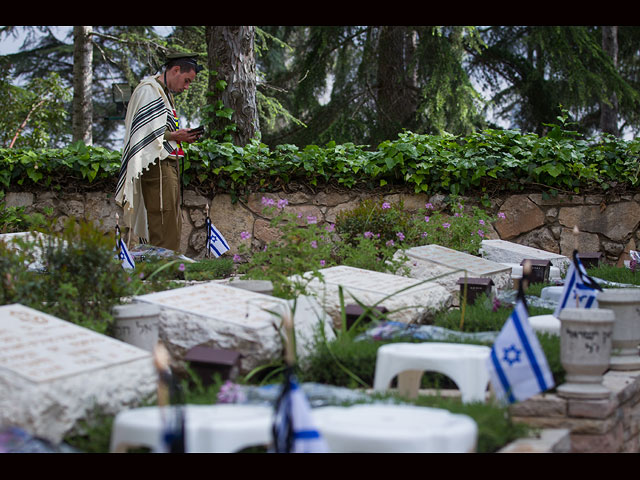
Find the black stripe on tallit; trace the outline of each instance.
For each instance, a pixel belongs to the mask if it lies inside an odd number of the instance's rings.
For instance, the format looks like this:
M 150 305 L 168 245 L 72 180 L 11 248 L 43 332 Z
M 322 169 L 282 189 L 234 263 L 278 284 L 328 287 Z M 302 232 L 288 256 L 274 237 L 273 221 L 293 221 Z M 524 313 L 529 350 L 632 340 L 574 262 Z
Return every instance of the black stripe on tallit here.
M 129 159 L 135 155 L 140 151 L 150 144 L 157 138 L 163 136 L 166 129 L 164 125 L 163 127 L 157 129 L 142 139 L 132 147 L 129 150 L 125 158 L 123 155 L 123 160 L 116 190 L 116 196 L 118 192 L 119 192 L 123 185 L 125 180 L 125 176 Z

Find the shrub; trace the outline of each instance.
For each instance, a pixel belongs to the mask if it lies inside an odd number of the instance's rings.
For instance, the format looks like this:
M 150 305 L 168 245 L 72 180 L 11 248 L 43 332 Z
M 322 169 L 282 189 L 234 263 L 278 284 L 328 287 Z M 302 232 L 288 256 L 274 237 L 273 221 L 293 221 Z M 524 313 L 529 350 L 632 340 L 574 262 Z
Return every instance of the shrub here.
M 108 333 L 113 322 L 111 307 L 119 302 L 120 298 L 131 293 L 131 279 L 115 257 L 115 238 L 113 234 L 106 235 L 90 222 L 70 219 L 66 222 L 62 231 L 58 233 L 51 231 L 47 234 L 18 242 L 21 251 L 17 254 L 14 248 L 0 244 L 0 261 L 3 265 L 3 290 L 1 301 L 5 303 L 20 303 L 101 333 Z M 42 253 L 41 261 L 44 271 L 40 273 L 26 270 L 25 266 L 36 261 L 35 250 Z

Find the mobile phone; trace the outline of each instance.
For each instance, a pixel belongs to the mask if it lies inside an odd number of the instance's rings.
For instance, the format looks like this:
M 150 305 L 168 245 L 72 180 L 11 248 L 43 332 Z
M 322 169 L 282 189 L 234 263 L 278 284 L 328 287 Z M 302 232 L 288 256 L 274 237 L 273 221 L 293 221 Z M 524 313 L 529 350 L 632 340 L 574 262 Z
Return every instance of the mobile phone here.
M 190 134 L 191 133 L 203 134 L 204 132 L 205 127 L 204 126 L 200 126 L 194 129 L 189 130 Z

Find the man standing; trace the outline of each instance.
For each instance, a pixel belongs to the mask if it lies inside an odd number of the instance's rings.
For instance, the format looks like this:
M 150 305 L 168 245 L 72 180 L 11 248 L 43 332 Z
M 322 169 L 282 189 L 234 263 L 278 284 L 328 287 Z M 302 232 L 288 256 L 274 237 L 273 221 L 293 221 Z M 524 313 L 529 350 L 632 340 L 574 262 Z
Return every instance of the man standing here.
M 160 75 L 145 77 L 133 92 L 127 108 L 124 145 L 115 199 L 117 204 L 123 207 L 125 224 L 140 242 L 179 251 L 182 220 L 181 216 L 179 162 L 184 155 L 181 142 L 191 143 L 198 139 L 201 133 L 179 128 L 173 95 L 185 91 L 203 67 L 197 64 L 195 56 L 186 54 L 171 55 Z

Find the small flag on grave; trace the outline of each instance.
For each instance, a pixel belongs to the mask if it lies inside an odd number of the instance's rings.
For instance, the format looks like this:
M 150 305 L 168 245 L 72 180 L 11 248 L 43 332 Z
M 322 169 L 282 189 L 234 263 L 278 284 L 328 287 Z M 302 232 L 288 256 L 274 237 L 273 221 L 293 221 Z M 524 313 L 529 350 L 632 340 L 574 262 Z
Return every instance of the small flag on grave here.
M 314 423 L 309 403 L 294 374 L 293 369 L 294 359 L 292 338 L 293 338 L 291 321 L 288 316 L 283 323 L 286 331 L 287 341 L 285 347 L 285 358 L 287 365 L 282 390 L 275 404 L 274 422 L 272 427 L 273 443 L 271 451 L 275 453 L 326 453 L 330 450 Z
M 562 309 L 567 308 L 597 308 L 597 302 L 596 298 L 599 291 L 602 291 L 602 287 L 589 276 L 579 258 L 577 250 L 573 251 L 573 262 L 570 266 L 565 277 L 564 288 L 561 296 L 555 311 L 554 315 L 557 319 Z
M 535 333 L 528 320 L 528 313 L 521 281 L 518 291 L 518 296 L 514 310 L 506 322 L 495 341 L 487 361 L 491 384 L 498 399 L 504 403 L 513 403 L 517 401 L 523 401 L 536 394 L 548 390 L 554 386 L 554 381 L 546 358 Z
M 206 221 L 205 221 L 207 233 L 206 253 L 208 257 L 211 253 L 217 258 L 230 249 L 228 244 L 223 236 L 216 228 L 209 217 L 209 208 L 207 204 L 206 209 Z
M 127 248 L 126 244 L 123 240 L 119 226 L 117 222 L 118 220 L 118 216 L 116 213 L 116 225 L 115 229 L 116 239 L 116 250 L 118 258 L 122 263 L 123 268 L 128 269 L 135 269 L 135 263 Z

